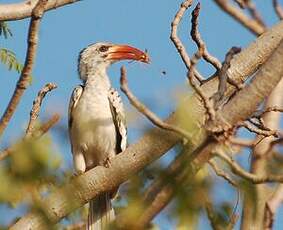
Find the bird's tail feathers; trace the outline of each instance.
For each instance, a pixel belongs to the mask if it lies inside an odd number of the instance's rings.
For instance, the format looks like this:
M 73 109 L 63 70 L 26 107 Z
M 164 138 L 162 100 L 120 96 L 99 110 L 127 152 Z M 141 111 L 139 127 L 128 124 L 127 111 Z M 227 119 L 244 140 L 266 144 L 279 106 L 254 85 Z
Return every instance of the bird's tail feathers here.
M 115 214 L 111 204 L 111 197 L 109 193 L 105 193 L 105 194 L 100 195 L 96 198 L 95 199 L 90 201 L 89 204 L 89 212 L 88 217 L 87 230 L 107 230 L 108 227 L 110 222 L 112 222 L 115 218 Z

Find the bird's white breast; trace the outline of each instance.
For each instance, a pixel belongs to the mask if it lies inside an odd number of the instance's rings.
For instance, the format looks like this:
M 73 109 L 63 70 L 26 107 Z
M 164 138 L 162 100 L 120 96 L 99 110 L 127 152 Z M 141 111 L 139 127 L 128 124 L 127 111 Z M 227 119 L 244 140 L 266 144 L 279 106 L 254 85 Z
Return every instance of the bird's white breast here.
M 102 165 L 108 157 L 111 158 L 116 154 L 116 132 L 108 99 L 108 90 L 100 86 L 86 85 L 83 93 L 76 107 L 73 112 L 73 123 L 71 132 L 74 140 L 73 147 L 78 149 L 78 151 L 83 151 L 87 167 L 89 168 L 98 165 Z

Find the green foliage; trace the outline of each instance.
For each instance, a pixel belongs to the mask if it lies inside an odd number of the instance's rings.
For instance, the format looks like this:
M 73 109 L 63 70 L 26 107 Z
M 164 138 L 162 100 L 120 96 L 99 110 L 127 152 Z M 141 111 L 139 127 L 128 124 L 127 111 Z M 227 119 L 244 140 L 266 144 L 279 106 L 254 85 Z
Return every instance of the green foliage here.
M 9 36 L 12 37 L 13 35 L 11 31 L 8 26 L 7 22 L 2 22 L 4 21 L 0 22 L 0 36 L 3 35 L 6 40 Z
M 12 150 L 11 157 L 0 165 L 0 179 L 2 184 L 0 187 L 0 202 L 15 206 L 23 202 L 24 201 L 32 199 L 35 205 L 37 200 L 42 194 L 46 194 L 50 190 L 50 186 L 58 181 L 58 173 L 57 169 L 59 168 L 61 161 L 58 155 L 54 154 L 51 147 L 51 142 L 49 138 L 42 138 L 38 140 L 28 140 L 18 143 Z
M 18 73 L 22 73 L 21 72 L 23 68 L 23 66 L 17 59 L 15 53 L 7 49 L 3 48 L 1 48 L 0 51 L 0 60 L 3 64 L 7 66 L 9 70 L 14 70 L 18 72 Z

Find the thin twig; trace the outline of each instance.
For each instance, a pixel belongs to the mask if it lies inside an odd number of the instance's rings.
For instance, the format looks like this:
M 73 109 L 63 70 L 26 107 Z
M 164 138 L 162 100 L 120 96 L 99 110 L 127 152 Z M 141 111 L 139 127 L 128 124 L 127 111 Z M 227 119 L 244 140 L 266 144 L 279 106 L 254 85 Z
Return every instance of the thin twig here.
M 195 8 L 192 12 L 192 17 L 191 21 L 192 25 L 191 29 L 191 33 L 190 33 L 193 40 L 197 45 L 199 51 L 201 55 L 204 59 L 206 61 L 215 67 L 215 68 L 218 72 L 220 70 L 222 65 L 220 61 L 215 57 L 211 55 L 208 51 L 205 43 L 202 39 L 200 33 L 198 29 L 198 19 L 200 11 L 200 3 L 198 3 Z
M 38 40 L 38 34 L 40 22 L 45 10 L 45 6 L 48 2 L 48 0 L 39 0 L 32 12 L 32 15 L 29 28 L 28 45 L 24 67 L 20 77 L 18 81 L 12 97 L 0 121 L 0 137 L 3 133 L 14 113 L 19 103 L 24 92 L 27 88 L 29 84 L 30 78 L 32 71 L 35 58 Z
M 232 158 L 228 156 L 224 153 L 220 152 L 214 152 L 214 154 L 226 162 L 231 168 L 234 173 L 239 176 L 253 183 L 258 184 L 270 182 L 275 183 L 282 183 L 283 181 L 283 175 L 276 175 L 272 174 L 266 175 L 258 175 L 248 172 L 244 169 Z
M 160 128 L 178 133 L 179 134 L 188 140 L 192 138 L 191 134 L 190 134 L 184 130 L 176 126 L 167 123 L 163 121 L 155 114 L 151 111 L 143 104 L 136 98 L 130 90 L 128 86 L 126 74 L 126 70 L 124 66 L 121 67 L 121 72 L 120 83 L 121 89 L 125 94 L 129 100 L 132 105 L 141 113 L 147 117 L 153 124 Z
M 31 111 L 30 114 L 30 118 L 28 126 L 26 130 L 26 135 L 28 138 L 31 134 L 34 128 L 35 123 L 39 115 L 40 110 L 43 99 L 46 95 L 49 92 L 58 87 L 53 83 L 47 83 L 38 93 L 37 97 L 36 98 L 33 102 L 33 106 Z
M 256 8 L 255 4 L 250 0 L 246 0 L 245 3 L 245 8 L 247 8 L 252 18 L 265 28 L 266 27 L 261 15 L 257 9 Z
M 215 230 L 219 230 L 219 227 L 217 221 L 216 221 L 217 219 L 214 212 L 213 207 L 212 201 L 211 200 L 207 195 L 203 193 L 202 195 L 204 200 L 205 200 L 204 203 L 204 207 L 209 221 L 212 229 Z
M 256 135 L 261 135 L 266 137 L 271 136 L 278 137 L 279 135 L 277 130 L 267 130 L 263 129 L 260 127 L 254 126 L 251 124 L 247 122 L 239 122 L 238 125 L 239 126 L 243 127 L 247 129 L 251 132 L 258 134 Z
M 273 6 L 276 13 L 280 20 L 282 20 L 283 18 L 283 10 L 281 6 L 278 2 L 278 0 L 273 0 Z
M 221 177 L 225 180 L 230 184 L 235 187 L 238 187 L 237 183 L 223 170 L 218 167 L 215 161 L 211 159 L 210 161 L 209 159 L 209 164 L 212 168 L 216 174 L 217 176 Z
M 232 137 L 230 137 L 229 140 L 230 143 L 234 145 L 237 145 L 243 147 L 247 147 L 251 148 L 254 147 L 255 143 L 255 140 L 243 139 Z
M 240 9 L 230 4 L 228 0 L 214 0 L 214 1 L 220 8 L 231 16 L 249 30 L 256 35 L 259 35 L 265 32 L 265 27 L 263 26 L 255 20 L 250 18 L 243 13 Z
M 229 78 L 228 75 L 228 69 L 230 68 L 231 62 L 234 56 L 235 55 L 241 51 L 241 48 L 237 47 L 232 47 L 228 52 L 225 57 L 225 59 L 220 70 L 218 74 L 219 82 L 218 91 L 214 94 L 212 98 L 214 102 L 215 106 L 213 107 L 218 108 L 222 100 L 227 88 L 227 82 Z
M 193 57 L 191 63 L 191 72 L 190 70 L 187 74 L 187 77 L 192 87 L 200 97 L 202 100 L 206 109 L 209 119 L 213 121 L 215 118 L 215 111 L 212 103 L 208 97 L 206 97 L 201 88 L 198 84 L 196 84 L 194 80 L 195 76 L 194 72 L 196 63 L 200 58 L 199 52 L 197 52 Z
M 245 2 L 245 0 L 234 0 L 235 4 L 236 2 L 240 8 L 244 9 L 246 5 Z
M 41 137 L 53 126 L 59 121 L 60 117 L 58 114 L 54 114 L 48 121 L 44 123 L 37 129 L 33 131 L 32 132 L 30 137 L 36 139 L 40 138 Z M 0 161 L 4 159 L 13 152 L 14 145 L 9 147 L 0 152 Z M 21 139 L 23 140 L 22 141 L 26 139 L 25 137 Z
M 181 57 L 181 58 L 187 69 L 187 70 L 191 70 L 191 61 L 189 56 L 186 50 L 184 45 L 182 43 L 177 34 L 178 27 L 181 20 L 186 10 L 191 6 L 193 1 L 191 0 L 185 0 L 181 5 L 181 6 L 175 16 L 174 19 L 171 24 L 171 33 L 170 38 L 172 41 Z M 200 83 L 201 83 L 204 78 L 203 78 L 199 72 L 195 69 L 194 72 L 195 72 L 195 76 Z

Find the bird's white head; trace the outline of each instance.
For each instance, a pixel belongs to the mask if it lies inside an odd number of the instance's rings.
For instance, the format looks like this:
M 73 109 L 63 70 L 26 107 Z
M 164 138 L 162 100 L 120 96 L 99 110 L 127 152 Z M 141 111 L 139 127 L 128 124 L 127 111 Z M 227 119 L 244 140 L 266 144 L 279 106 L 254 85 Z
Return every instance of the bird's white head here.
M 149 63 L 149 57 L 147 53 L 140 50 L 136 48 L 126 45 L 118 45 L 110 43 L 99 42 L 91 45 L 81 51 L 80 53 L 78 63 L 79 61 L 78 69 L 80 77 L 83 81 L 86 81 L 88 77 L 94 74 L 99 71 L 99 72 L 104 73 L 109 65 L 121 60 L 133 60 L 142 62 Z

